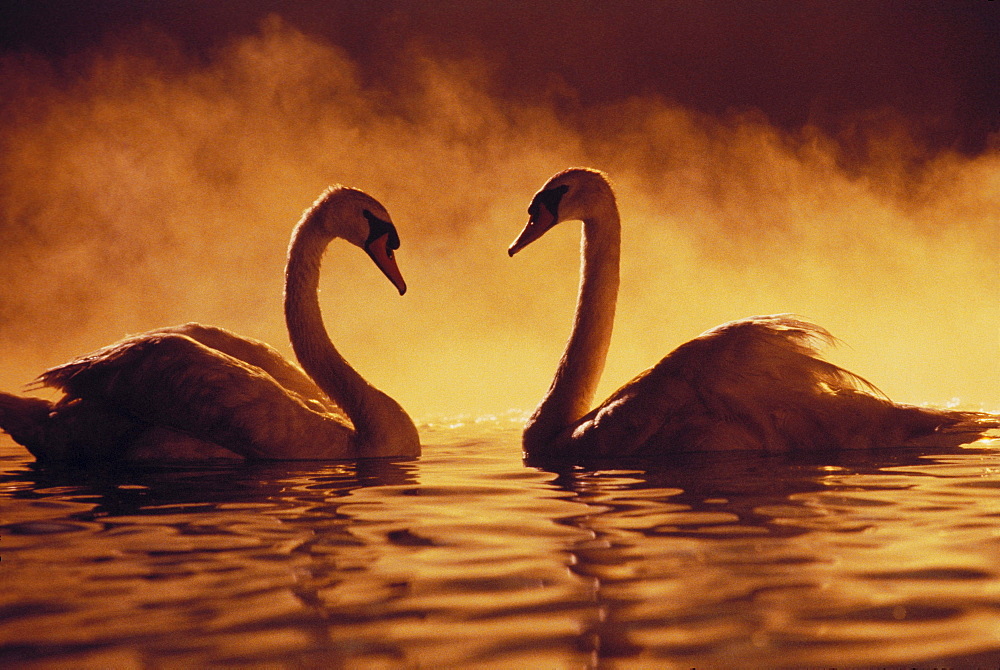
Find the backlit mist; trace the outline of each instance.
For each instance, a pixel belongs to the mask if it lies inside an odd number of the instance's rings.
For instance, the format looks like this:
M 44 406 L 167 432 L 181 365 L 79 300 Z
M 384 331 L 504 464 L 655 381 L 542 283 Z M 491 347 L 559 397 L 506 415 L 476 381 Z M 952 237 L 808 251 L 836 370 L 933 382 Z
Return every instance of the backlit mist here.
M 981 151 L 929 150 L 911 118 L 889 109 L 839 131 L 809 123 L 792 128 L 748 107 L 712 113 L 650 91 L 574 103 L 579 88 L 557 78 L 535 96 L 510 95 L 512 70 L 484 55 L 446 55 L 415 40 L 407 44 L 407 66 L 390 78 L 371 78 L 346 49 L 272 15 L 247 35 L 235 35 L 202 57 L 194 57 L 169 36 L 150 27 L 105 40 L 64 62 L 23 50 L 0 60 L 5 101 L 0 103 L 0 388 L 16 392 L 44 369 L 134 332 L 191 320 L 217 325 L 267 341 L 290 355 L 280 304 L 287 237 L 300 214 L 331 182 L 362 188 L 386 205 L 403 240 L 397 258 L 410 290 L 402 298 L 364 255 L 342 243 L 330 247 L 320 281 L 327 326 L 334 343 L 366 378 L 398 400 L 415 418 L 531 410 L 547 386 L 569 329 L 577 286 L 579 229 L 565 225 L 512 260 L 505 251 L 524 223 L 531 194 L 554 172 L 574 164 L 601 168 L 614 179 L 623 220 L 622 284 L 614 339 L 599 396 L 606 394 L 682 342 L 723 321 L 757 313 L 796 312 L 828 329 L 844 343 L 827 357 L 870 380 L 896 401 L 994 409 L 1000 406 L 1000 152 L 995 133 Z

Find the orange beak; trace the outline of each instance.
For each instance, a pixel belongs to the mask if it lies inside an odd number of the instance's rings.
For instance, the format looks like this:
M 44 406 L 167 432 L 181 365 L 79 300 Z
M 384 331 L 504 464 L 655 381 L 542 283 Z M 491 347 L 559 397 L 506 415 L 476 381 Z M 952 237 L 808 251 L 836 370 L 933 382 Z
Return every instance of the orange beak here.
M 552 213 L 545 207 L 539 207 L 537 216 L 530 217 L 528 222 L 525 227 L 517 238 L 510 246 L 508 250 L 509 256 L 512 256 L 526 246 L 539 238 L 550 228 L 555 224 L 555 219 Z
M 388 247 L 389 234 L 387 233 L 377 238 L 368 244 L 365 249 L 368 254 L 379 268 L 398 290 L 400 295 L 406 294 L 406 284 L 397 265 L 394 255 L 394 251 Z

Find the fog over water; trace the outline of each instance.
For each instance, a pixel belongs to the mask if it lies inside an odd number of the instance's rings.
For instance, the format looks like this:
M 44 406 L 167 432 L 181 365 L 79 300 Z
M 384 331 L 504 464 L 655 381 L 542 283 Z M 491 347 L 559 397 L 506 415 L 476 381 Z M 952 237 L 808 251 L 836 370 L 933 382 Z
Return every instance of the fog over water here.
M 399 264 L 411 290 L 401 298 L 364 255 L 342 243 L 331 246 L 324 267 L 321 298 L 332 338 L 353 365 L 417 417 L 530 409 L 545 390 L 569 329 L 577 285 L 579 227 L 566 225 L 512 260 L 505 249 L 523 225 L 530 196 L 554 172 L 575 164 L 607 170 L 615 183 L 623 220 L 623 279 L 616 330 L 600 394 L 606 394 L 680 343 L 721 322 L 755 313 L 796 312 L 826 327 L 845 343 L 828 357 L 862 375 L 898 401 L 1000 409 L 1000 139 L 975 109 L 988 102 L 973 68 L 985 48 L 956 30 L 942 32 L 944 49 L 933 49 L 932 18 L 901 18 L 917 26 L 891 51 L 869 60 L 889 75 L 905 71 L 906 59 L 939 54 L 902 80 L 890 76 L 880 93 L 873 74 L 850 84 L 844 59 L 825 62 L 818 14 L 788 41 L 764 33 L 781 27 L 773 20 L 742 34 L 720 17 L 717 27 L 741 36 L 719 52 L 720 65 L 768 66 L 781 46 L 795 50 L 783 82 L 711 76 L 697 32 L 682 33 L 671 62 L 658 50 L 654 67 L 618 44 L 667 39 L 631 20 L 618 25 L 602 14 L 571 24 L 592 38 L 588 49 L 553 27 L 553 61 L 542 59 L 539 23 L 553 20 L 546 2 L 516 20 L 441 11 L 436 31 L 422 32 L 435 16 L 405 3 L 386 3 L 383 15 L 344 12 L 354 22 L 324 35 L 301 9 L 282 17 L 251 3 L 253 20 L 211 40 L 197 30 L 178 35 L 174 19 L 136 21 L 57 50 L 33 42 L 7 43 L 0 67 L 0 250 L 0 389 L 18 390 L 41 370 L 133 332 L 194 319 L 268 341 L 290 355 L 281 310 L 283 263 L 289 232 L 304 208 L 331 182 L 362 188 L 385 204 L 400 232 Z M 844 90 L 789 83 L 812 71 L 843 84 Z M 363 56 L 361 28 L 371 29 L 372 54 Z M 867 22 L 854 35 L 877 41 Z M 734 93 L 728 105 L 722 92 L 730 79 Z M 692 87 L 709 80 L 701 100 Z M 519 69 L 529 90 L 517 87 Z

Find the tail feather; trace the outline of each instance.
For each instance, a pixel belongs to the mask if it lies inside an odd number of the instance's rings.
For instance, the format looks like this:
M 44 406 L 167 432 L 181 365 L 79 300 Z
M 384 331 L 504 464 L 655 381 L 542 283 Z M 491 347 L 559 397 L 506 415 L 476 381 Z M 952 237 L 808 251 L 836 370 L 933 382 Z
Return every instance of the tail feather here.
M 908 446 L 950 447 L 968 443 L 984 437 L 991 437 L 993 432 L 1000 431 L 1000 416 L 988 413 L 978 412 L 946 410 L 900 405 L 898 409 L 913 416 L 908 424 L 912 431 L 903 445 Z
M 67 463 L 110 462 L 125 457 L 129 447 L 149 426 L 111 409 L 100 402 L 77 398 L 65 399 L 55 403 L 37 397 L 26 397 L 0 392 L 0 428 L 32 453 L 40 463 Z
M 53 407 L 52 403 L 44 399 L 32 397 L 23 397 L 0 391 L 0 429 L 9 434 L 15 441 L 29 449 L 38 459 L 45 450 L 48 436 L 49 417 Z

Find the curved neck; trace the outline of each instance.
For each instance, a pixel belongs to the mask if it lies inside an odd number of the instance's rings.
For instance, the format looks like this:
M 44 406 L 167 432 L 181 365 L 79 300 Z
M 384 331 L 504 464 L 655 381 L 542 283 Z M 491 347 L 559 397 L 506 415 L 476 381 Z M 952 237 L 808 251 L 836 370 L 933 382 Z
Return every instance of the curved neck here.
M 317 208 L 309 212 L 295 228 L 289 247 L 286 269 L 284 304 L 286 324 L 295 355 L 305 371 L 329 397 L 341 407 L 354 424 L 355 447 L 359 456 L 377 456 L 383 451 L 397 455 L 420 450 L 415 426 L 403 409 L 391 398 L 368 383 L 336 350 L 325 327 L 318 297 L 320 268 L 323 254 L 331 239 L 314 220 L 317 215 Z M 400 443 L 407 446 L 400 452 Z
M 619 282 L 620 236 L 620 219 L 613 195 L 609 188 L 606 203 L 592 216 L 583 220 L 581 281 L 572 331 L 550 387 L 525 428 L 524 441 L 526 446 L 539 449 L 555 440 L 561 432 L 585 415 L 589 410 L 604 367 L 612 334 Z

